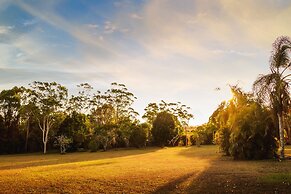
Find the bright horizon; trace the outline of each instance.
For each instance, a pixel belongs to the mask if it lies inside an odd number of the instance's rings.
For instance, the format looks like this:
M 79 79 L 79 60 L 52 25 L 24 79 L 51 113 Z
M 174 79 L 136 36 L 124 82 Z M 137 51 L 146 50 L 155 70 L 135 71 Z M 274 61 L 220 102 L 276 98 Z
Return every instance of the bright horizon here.
M 205 123 L 221 101 L 230 99 L 231 95 L 228 84 L 237 84 L 246 91 L 250 91 L 253 83 L 258 75 L 268 72 L 269 60 L 272 44 L 278 36 L 291 34 L 290 20 L 291 16 L 291 2 L 280 0 L 237 1 L 223 0 L 218 1 L 168 0 L 143 0 L 139 1 L 119 0 L 98 1 L 58 0 L 47 1 L 25 0 L 0 0 L 0 90 L 7 89 L 15 85 L 21 85 L 25 86 L 34 81 L 55 81 L 64 85 L 71 91 L 76 91 L 76 85 L 87 82 L 100 91 L 109 88 L 111 82 L 123 83 L 138 98 L 135 102 L 134 107 L 142 117 L 144 108 L 150 103 L 162 100 L 169 102 L 181 102 L 191 107 L 194 118 L 190 124 L 196 125 Z

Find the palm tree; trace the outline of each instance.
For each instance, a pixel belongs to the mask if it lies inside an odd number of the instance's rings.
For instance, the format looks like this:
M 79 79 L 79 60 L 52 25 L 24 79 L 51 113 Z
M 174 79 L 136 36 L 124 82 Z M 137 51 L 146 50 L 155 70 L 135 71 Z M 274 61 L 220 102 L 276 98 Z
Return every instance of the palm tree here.
M 290 90 L 291 78 L 290 80 L 291 72 L 290 74 L 291 66 L 290 58 L 291 46 L 291 41 L 289 37 L 284 36 L 277 38 L 273 45 L 273 49 L 272 54 L 270 60 L 270 67 L 271 73 L 264 75 L 260 75 L 254 83 L 253 86 L 255 92 L 262 101 L 267 103 L 272 109 L 277 117 L 277 121 L 279 130 L 280 144 L 280 158 L 284 158 L 284 115 L 288 115 L 288 110 L 290 107 Z

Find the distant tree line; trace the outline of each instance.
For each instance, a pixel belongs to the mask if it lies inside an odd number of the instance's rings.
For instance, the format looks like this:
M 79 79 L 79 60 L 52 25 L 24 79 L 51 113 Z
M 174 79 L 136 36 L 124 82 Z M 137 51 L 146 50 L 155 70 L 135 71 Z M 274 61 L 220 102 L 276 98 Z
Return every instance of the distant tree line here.
M 41 82 L 35 81 L 27 87 L 14 87 L 10 89 L 1 91 L 0 96 L 0 153 L 17 153 L 42 151 L 46 153 L 48 149 L 60 148 L 61 153 L 68 151 L 80 151 L 87 150 L 96 151 L 100 149 L 106 150 L 110 148 L 127 147 L 132 146 L 140 148 L 149 145 L 156 145 L 160 146 L 175 145 L 176 141 L 172 142 L 174 137 L 182 136 L 183 128 L 187 125 L 189 120 L 194 116 L 188 112 L 190 108 L 180 103 L 167 103 L 163 101 L 158 105 L 155 103 L 150 103 L 145 110 L 146 112 L 144 117 L 148 122 L 142 123 L 137 119 L 138 113 L 131 107 L 136 98 L 133 93 L 129 92 L 124 84 L 112 83 L 110 88 L 104 92 L 98 91 L 94 91 L 93 87 L 87 83 L 78 85 L 78 94 L 69 96 L 67 88 L 56 82 Z

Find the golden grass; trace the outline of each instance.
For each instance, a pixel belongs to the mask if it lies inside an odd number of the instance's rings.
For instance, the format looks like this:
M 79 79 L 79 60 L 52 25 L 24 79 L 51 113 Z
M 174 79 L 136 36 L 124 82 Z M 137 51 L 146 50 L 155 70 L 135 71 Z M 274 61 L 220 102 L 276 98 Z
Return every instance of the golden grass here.
M 275 173 L 283 172 L 287 174 L 291 172 L 291 161 L 278 162 L 273 160 L 263 161 L 234 161 L 227 157 L 221 157 L 216 146 L 202 146 L 200 147 L 190 147 L 186 148 L 182 147 L 158 149 L 159 148 L 133 149 L 92 153 L 87 152 L 77 153 L 70 153 L 65 155 L 55 154 L 31 154 L 0 156 L 0 193 L 193 193 L 198 193 L 202 191 L 229 191 L 239 189 L 238 191 L 244 191 L 238 186 L 240 182 L 249 184 L 250 181 L 256 184 L 266 184 L 261 177 L 268 176 Z M 291 155 L 291 147 L 287 147 L 286 152 Z M 257 185 L 250 184 L 250 189 Z

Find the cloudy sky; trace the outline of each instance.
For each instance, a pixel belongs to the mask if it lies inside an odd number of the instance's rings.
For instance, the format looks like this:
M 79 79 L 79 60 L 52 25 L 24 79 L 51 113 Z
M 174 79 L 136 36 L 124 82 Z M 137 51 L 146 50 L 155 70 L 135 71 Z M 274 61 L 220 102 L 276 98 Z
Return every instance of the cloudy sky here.
M 268 72 L 268 62 L 272 44 L 277 37 L 283 35 L 291 35 L 291 1 L 277 0 L 246 0 L 242 1 L 224 0 L 102 0 L 95 1 L 83 0 L 51 0 L 47 1 L 31 0 L 0 0 L 0 89 L 6 89 L 16 85 L 25 85 L 33 81 L 56 81 L 68 87 L 73 92 L 77 84 L 87 82 L 97 89 L 103 90 L 109 87 L 111 82 L 124 83 L 138 98 L 133 106 L 142 115 L 147 104 L 151 102 L 158 102 L 163 99 L 168 102 L 175 102 L 179 101 L 191 107 L 195 118 L 191 123 L 196 125 L 204 123 L 222 100 L 230 98 L 229 84 L 237 84 L 247 91 L 251 91 L 252 83 L 259 74 Z

